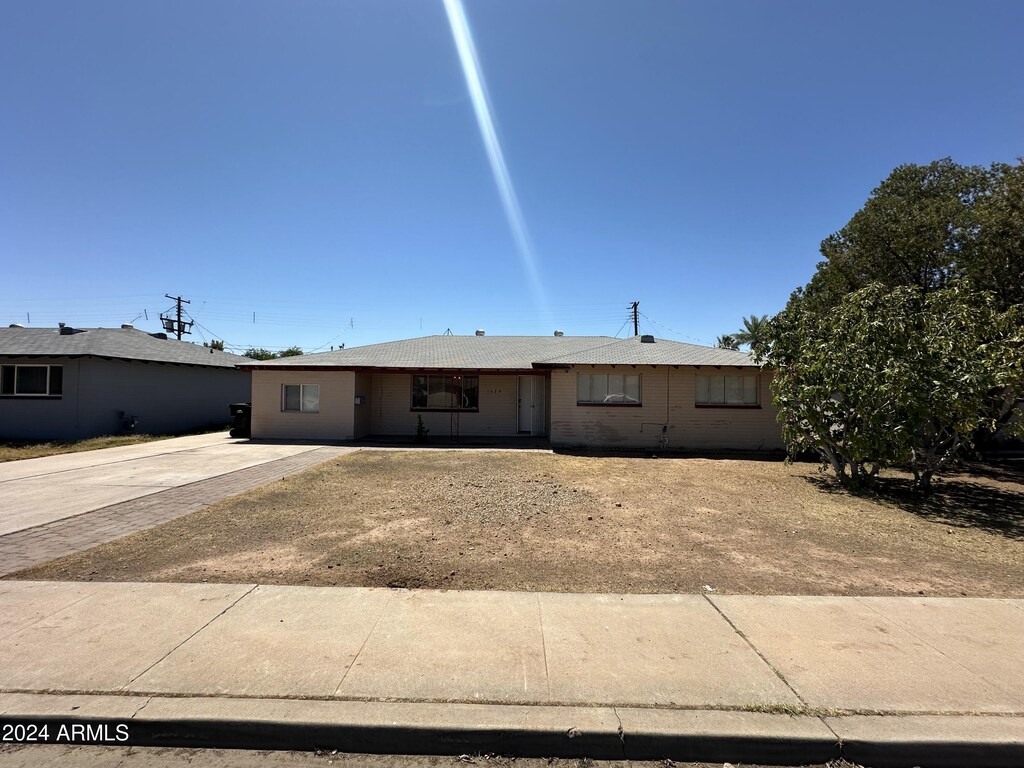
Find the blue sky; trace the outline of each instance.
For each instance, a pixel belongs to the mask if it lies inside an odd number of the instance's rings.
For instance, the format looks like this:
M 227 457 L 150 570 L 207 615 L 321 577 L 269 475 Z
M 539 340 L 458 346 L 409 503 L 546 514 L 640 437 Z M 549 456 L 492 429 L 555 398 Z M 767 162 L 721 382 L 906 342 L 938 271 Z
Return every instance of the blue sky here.
M 1024 2 L 607 2 L 600 0 L 464 0 L 500 146 L 532 249 L 538 285 L 532 283 L 500 195 L 442 0 L 280 0 L 142 2 L 9 0 L 0 15 L 0 324 L 111 326 L 130 321 L 154 331 L 168 293 L 186 297 L 203 334 L 237 347 L 350 346 L 442 332 L 504 334 L 626 334 L 627 305 L 639 299 L 642 332 L 708 344 L 752 313 L 774 313 L 813 272 L 821 239 L 844 225 L 893 166 L 951 156 L 959 163 L 1011 162 L 1024 153 Z

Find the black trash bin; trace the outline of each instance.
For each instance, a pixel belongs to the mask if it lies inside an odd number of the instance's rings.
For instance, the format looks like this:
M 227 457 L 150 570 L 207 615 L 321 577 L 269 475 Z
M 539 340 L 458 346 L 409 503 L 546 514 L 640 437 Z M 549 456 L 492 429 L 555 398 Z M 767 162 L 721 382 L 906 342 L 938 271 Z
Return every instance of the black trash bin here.
M 251 412 L 252 408 L 251 403 L 235 403 L 229 405 L 233 419 L 233 425 L 230 431 L 230 436 L 249 438 L 251 435 Z

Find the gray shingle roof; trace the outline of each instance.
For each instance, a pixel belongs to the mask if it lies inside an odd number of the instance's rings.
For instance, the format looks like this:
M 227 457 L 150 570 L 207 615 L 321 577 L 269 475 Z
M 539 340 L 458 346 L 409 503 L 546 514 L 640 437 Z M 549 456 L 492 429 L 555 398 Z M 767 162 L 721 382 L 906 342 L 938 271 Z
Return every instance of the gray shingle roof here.
M 0 357 L 46 356 L 50 357 L 83 356 L 170 363 L 210 367 L 231 367 L 250 362 L 248 358 L 174 339 L 160 339 L 138 329 L 108 329 L 104 328 L 82 329 L 79 333 L 61 334 L 57 328 L 0 328 Z
M 662 339 L 656 339 L 654 343 L 643 343 L 640 337 L 630 337 L 566 354 L 537 361 L 539 368 L 551 365 L 589 365 L 612 364 L 646 365 L 725 366 L 757 367 L 749 353 L 737 350 L 714 348 Z
M 531 370 L 533 362 L 540 358 L 570 353 L 612 341 L 611 337 L 469 336 L 440 335 L 424 337 L 253 363 L 259 367 L 312 366 L 394 368 L 426 370 L 435 369 Z
M 479 370 L 527 370 L 555 365 L 586 364 L 712 365 L 755 366 L 746 352 L 711 348 L 658 339 L 655 344 L 641 343 L 639 338 L 618 339 L 604 336 L 564 337 L 518 336 L 429 336 L 328 352 L 248 363 L 246 367 L 272 368 L 283 367 L 395 368 L 420 370 L 443 369 Z

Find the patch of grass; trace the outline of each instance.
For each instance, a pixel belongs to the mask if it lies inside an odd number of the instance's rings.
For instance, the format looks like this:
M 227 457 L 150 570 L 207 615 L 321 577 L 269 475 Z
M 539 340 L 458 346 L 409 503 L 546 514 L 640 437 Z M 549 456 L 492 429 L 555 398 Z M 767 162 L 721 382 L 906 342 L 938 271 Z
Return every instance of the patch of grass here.
M 4 462 L 106 448 L 137 444 L 151 441 L 159 438 L 148 435 L 127 435 L 117 436 L 111 435 L 76 441 L 58 441 L 31 443 L 13 442 L 6 442 L 0 443 L 0 462 Z

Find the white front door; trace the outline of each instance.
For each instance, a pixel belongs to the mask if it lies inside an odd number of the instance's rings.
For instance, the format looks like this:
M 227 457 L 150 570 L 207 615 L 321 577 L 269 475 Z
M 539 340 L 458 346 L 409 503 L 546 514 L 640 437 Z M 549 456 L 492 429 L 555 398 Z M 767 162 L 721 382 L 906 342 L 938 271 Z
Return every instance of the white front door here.
M 545 434 L 545 386 L 544 377 L 540 376 L 522 375 L 518 377 L 518 430 L 520 434 L 528 434 L 536 436 Z
M 546 434 L 546 414 L 545 393 L 546 385 L 545 378 L 540 376 L 533 376 L 533 401 L 531 434 L 535 436 L 542 436 Z

